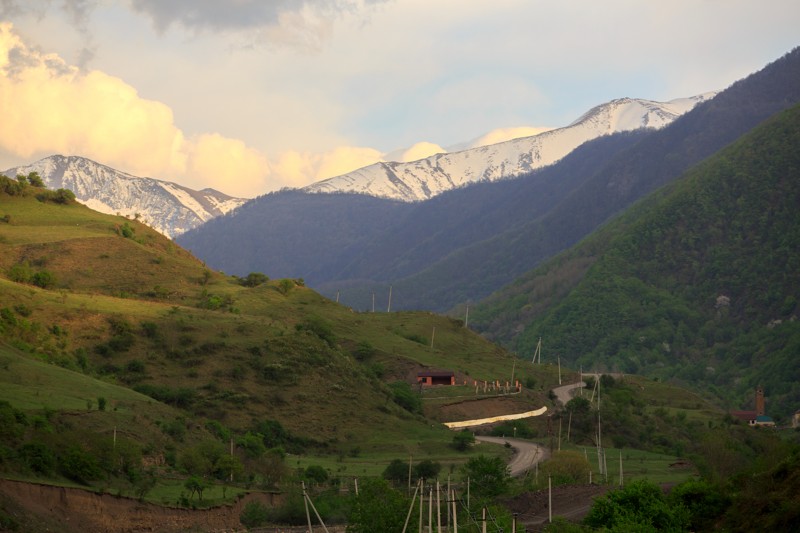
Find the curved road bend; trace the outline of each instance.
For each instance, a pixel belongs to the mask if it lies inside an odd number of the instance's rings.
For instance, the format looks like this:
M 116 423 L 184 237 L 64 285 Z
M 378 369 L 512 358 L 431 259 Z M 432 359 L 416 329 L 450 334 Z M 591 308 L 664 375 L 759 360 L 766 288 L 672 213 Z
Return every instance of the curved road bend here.
M 509 444 L 514 451 L 514 453 L 509 464 L 510 474 L 515 477 L 523 474 L 530 469 L 536 464 L 548 458 L 549 453 L 544 447 L 532 442 L 519 439 L 512 438 L 481 436 L 475 436 L 477 441 L 492 443 L 502 445 Z
M 576 389 L 582 388 L 586 386 L 585 382 L 581 381 L 576 383 L 565 385 L 552 389 L 554 394 L 558 400 L 562 405 L 566 405 L 567 402 L 573 398 L 572 392 Z

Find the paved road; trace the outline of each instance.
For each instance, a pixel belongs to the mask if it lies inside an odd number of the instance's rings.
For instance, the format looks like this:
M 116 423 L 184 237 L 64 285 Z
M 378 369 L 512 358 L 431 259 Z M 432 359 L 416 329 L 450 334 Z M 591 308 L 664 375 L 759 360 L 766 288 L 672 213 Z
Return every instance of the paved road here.
M 512 438 L 481 436 L 476 436 L 476 440 L 483 442 L 495 443 L 501 445 L 510 444 L 514 452 L 509 464 L 510 474 L 514 476 L 522 475 L 536 464 L 544 460 L 549 456 L 549 452 L 543 447 L 535 443 L 519 439 Z

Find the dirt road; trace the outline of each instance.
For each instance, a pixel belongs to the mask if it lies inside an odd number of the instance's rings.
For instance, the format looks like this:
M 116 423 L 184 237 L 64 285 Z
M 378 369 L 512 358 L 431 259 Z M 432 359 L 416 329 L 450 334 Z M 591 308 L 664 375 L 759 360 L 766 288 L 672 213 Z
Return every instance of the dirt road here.
M 535 464 L 544 460 L 549 456 L 549 453 L 544 447 L 532 442 L 519 439 L 512 438 L 481 436 L 476 436 L 476 440 L 483 442 L 487 442 L 502 445 L 509 444 L 514 451 L 514 454 L 509 464 L 510 472 L 512 476 L 520 476 L 532 468 Z
M 573 398 L 573 391 L 581 388 L 587 385 L 582 381 L 575 383 L 561 386 L 553 389 L 553 393 L 554 393 L 558 400 L 562 405 L 566 405 L 567 402 Z

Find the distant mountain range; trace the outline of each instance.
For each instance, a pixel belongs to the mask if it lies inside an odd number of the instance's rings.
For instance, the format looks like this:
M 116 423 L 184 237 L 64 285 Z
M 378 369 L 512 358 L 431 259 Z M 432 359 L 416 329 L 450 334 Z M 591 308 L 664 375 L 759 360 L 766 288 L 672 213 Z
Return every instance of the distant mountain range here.
M 359 194 L 309 194 L 294 190 L 263 196 L 180 237 L 177 241 L 215 268 L 241 275 L 257 270 L 273 277 L 300 277 L 319 291 L 357 309 L 370 309 L 373 293 L 378 299 L 378 306 L 385 308 L 389 287 L 393 288 L 392 309 L 425 309 L 444 312 L 456 305 L 480 300 L 552 256 L 568 248 L 639 199 L 680 176 L 684 171 L 732 142 L 774 114 L 800 101 L 800 50 L 796 50 L 694 108 L 660 130 L 643 129 L 601 137 L 585 143 L 558 162 L 511 180 L 486 181 L 444 192 L 426 201 L 409 203 Z
M 11 177 L 36 171 L 49 189 L 65 188 L 72 190 L 80 202 L 100 212 L 136 217 L 163 234 L 174 237 L 215 217 L 228 212 L 244 203 L 246 199 L 232 197 L 212 189 L 197 191 L 175 183 L 157 179 L 134 176 L 82 157 L 53 155 L 26 166 L 14 167 L 6 170 L 1 173 Z
M 645 127 L 654 128 L 662 127 L 715 93 L 709 93 L 695 97 L 678 99 L 666 103 L 624 98 L 597 106 L 570 125 L 535 136 L 449 154 L 441 154 L 411 163 L 390 162 L 373 165 L 304 187 L 304 192 L 327 193 L 351 192 L 411 202 L 430 198 L 448 190 L 478 181 L 489 181 L 511 177 L 550 164 L 563 157 L 584 142 L 605 134 Z M 100 212 L 139 218 L 158 231 L 173 238 L 245 203 L 247 199 L 231 197 L 213 189 L 197 191 L 176 183 L 152 178 L 135 176 L 79 156 L 53 155 L 26 166 L 15 167 L 5 170 L 3 174 L 13 176 L 37 171 L 49 188 L 69 188 L 82 203 Z
M 443 192 L 476 182 L 493 181 L 518 176 L 552 164 L 561 159 L 583 143 L 604 135 L 643 128 L 657 129 L 666 126 L 699 103 L 708 100 L 716 94 L 712 92 L 689 98 L 682 98 L 664 102 L 626 98 L 618 99 L 594 107 L 570 125 L 533 136 L 451 153 L 438 154 L 413 162 L 381 162 L 304 187 L 302 191 L 315 193 L 350 192 L 405 201 L 416 201 L 429 199 Z

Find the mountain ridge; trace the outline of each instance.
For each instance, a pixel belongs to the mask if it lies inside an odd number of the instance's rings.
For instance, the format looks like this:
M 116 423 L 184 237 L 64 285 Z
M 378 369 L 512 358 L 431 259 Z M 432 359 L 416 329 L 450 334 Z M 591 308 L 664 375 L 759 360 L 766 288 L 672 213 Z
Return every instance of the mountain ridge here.
M 73 191 L 80 202 L 100 212 L 108 214 L 120 214 L 130 217 L 139 217 L 156 230 L 170 237 L 174 237 L 215 217 L 228 212 L 243 204 L 246 199 L 232 197 L 209 187 L 199 191 L 176 183 L 154 178 L 136 176 L 80 156 L 52 155 L 28 165 L 13 167 L 2 172 L 8 176 L 25 175 L 36 171 L 49 188 L 65 188 Z
M 429 199 L 445 191 L 482 181 L 494 181 L 518 176 L 555 163 L 583 143 L 603 135 L 644 128 L 658 129 L 665 126 L 700 103 L 711 99 L 718 93 L 710 92 L 691 97 L 674 99 L 666 102 L 629 98 L 621 98 L 595 106 L 567 126 L 553 129 L 533 136 L 518 138 L 494 144 L 438 154 L 412 162 L 380 162 L 345 174 L 320 181 L 302 188 L 307 193 L 351 192 L 404 201 L 417 201 Z

